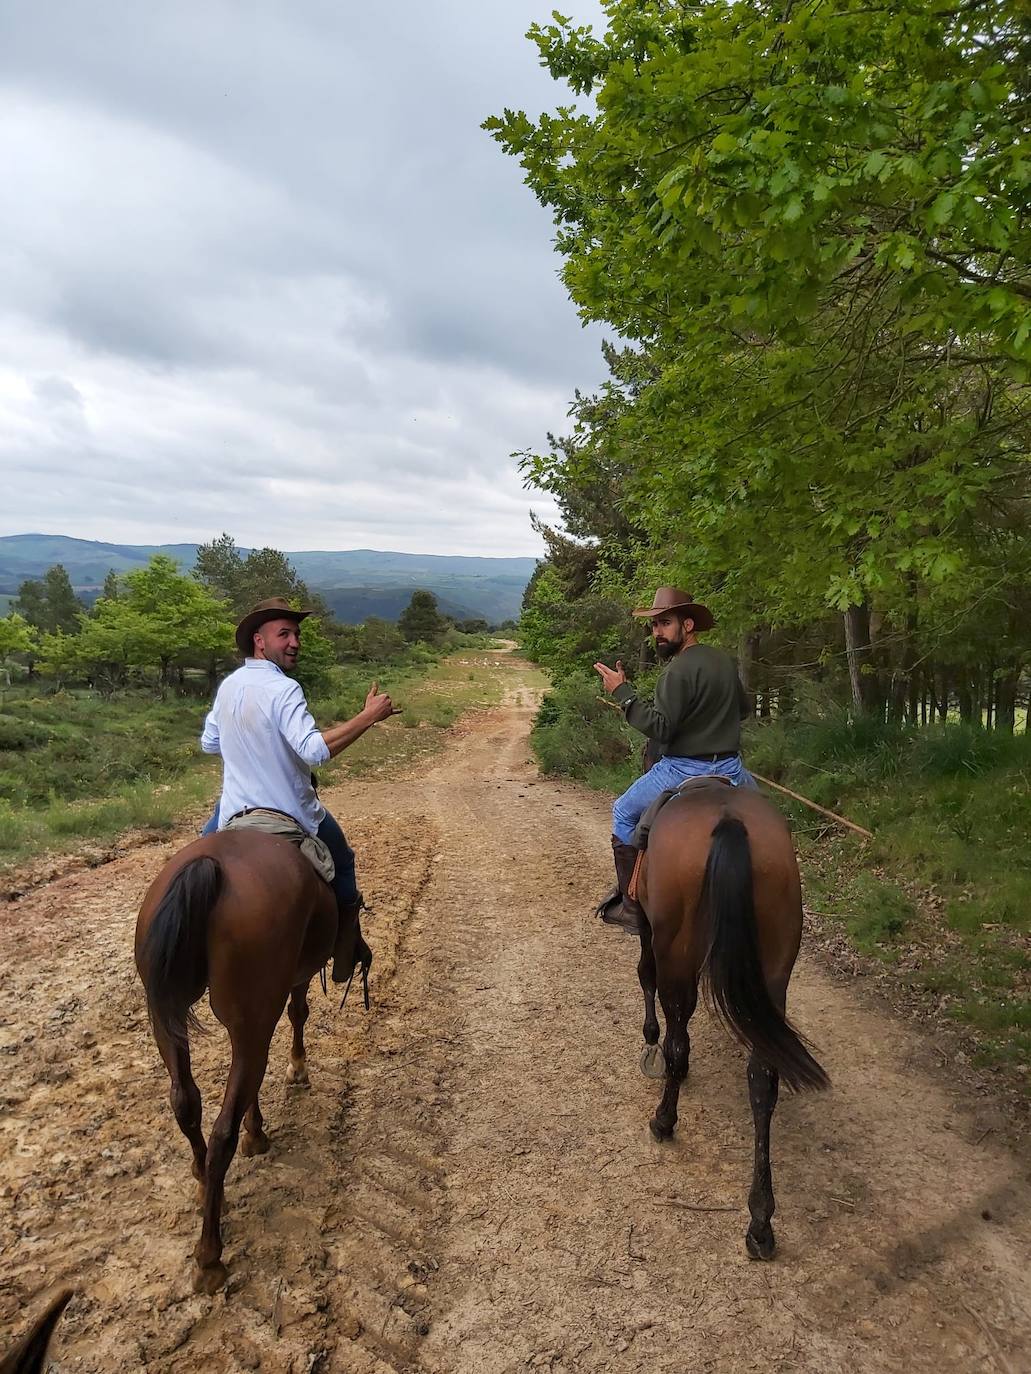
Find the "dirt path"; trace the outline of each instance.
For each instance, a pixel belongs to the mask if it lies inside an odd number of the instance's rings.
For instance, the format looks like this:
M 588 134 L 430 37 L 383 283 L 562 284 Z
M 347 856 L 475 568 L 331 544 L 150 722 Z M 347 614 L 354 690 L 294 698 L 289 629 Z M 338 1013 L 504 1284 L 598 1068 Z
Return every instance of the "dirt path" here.
M 131 932 L 140 895 L 172 844 L 150 847 L 31 892 L 0 913 L 0 1328 L 20 1326 L 26 1300 L 62 1279 L 81 1289 L 61 1326 L 54 1368 L 60 1371 L 233 1371 L 474 1374 L 533 1369 L 580 1371 L 1012 1371 L 1027 1367 L 1031 1342 L 1029 1191 L 1017 1165 L 946 1090 L 915 1067 L 926 1050 L 913 1031 L 872 1011 L 813 966 L 803 965 L 791 990 L 794 1017 L 817 1042 L 836 1086 L 822 1099 L 782 1099 L 773 1125 L 780 1257 L 773 1265 L 750 1264 L 743 1250 L 752 1133 L 741 1053 L 699 1012 L 677 1139 L 659 1147 L 646 1130 L 658 1087 L 638 1075 L 640 1009 L 633 943 L 589 918 L 589 906 L 609 876 L 606 801 L 536 776 L 525 739 L 533 704 L 521 664 L 506 658 L 504 706 L 468 719 L 445 754 L 410 779 L 349 784 L 327 800 L 354 837 L 374 915 L 373 1013 L 315 997 L 308 1035 L 312 1089 L 286 1088 L 287 1036 L 278 1032 L 262 1101 L 274 1147 L 264 1159 L 236 1159 L 229 1180 L 226 1231 L 230 1286 L 212 1300 L 191 1294 L 189 1260 L 199 1225 L 186 1147 L 174 1124 L 131 964 Z M 224 1039 L 202 1040 L 195 1057 L 208 1120 L 222 1083 Z

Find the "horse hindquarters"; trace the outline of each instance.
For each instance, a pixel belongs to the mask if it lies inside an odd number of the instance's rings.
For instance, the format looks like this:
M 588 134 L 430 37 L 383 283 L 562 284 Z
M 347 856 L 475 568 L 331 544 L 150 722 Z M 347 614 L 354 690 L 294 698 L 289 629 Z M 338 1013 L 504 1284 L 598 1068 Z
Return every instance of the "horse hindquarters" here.
M 751 853 L 747 828 L 737 816 L 724 815 L 713 830 L 698 909 L 702 937 L 706 951 L 702 972 L 715 1010 L 731 1031 L 794 1090 L 827 1088 L 827 1076 L 784 1015 L 788 970 L 782 985 L 770 990 L 762 968 L 756 922 Z
M 792 931 L 791 913 L 785 910 L 783 926 L 765 931 L 768 945 L 784 944 L 778 964 L 786 970 L 775 987 L 768 986 L 761 964 L 750 843 L 747 828 L 738 817 L 724 815 L 714 828 L 698 908 L 699 917 L 708 948 L 703 971 L 714 1008 L 739 1039 L 749 1046 L 748 1081 L 754 1128 L 753 1178 L 748 1200 L 751 1220 L 746 1236 L 746 1248 L 752 1259 L 771 1259 L 777 1248 L 771 1222 L 775 1209 L 770 1151 L 770 1128 L 782 1075 L 791 1088 L 825 1088 L 829 1080 L 785 1017 L 787 982 L 797 948 L 797 927 Z
M 192 1009 L 203 993 L 208 981 L 207 939 L 209 918 L 221 894 L 224 874 L 218 861 L 209 855 L 200 855 L 181 866 L 168 882 L 156 905 L 151 909 L 149 892 L 138 919 L 136 935 L 136 965 L 146 992 L 149 1013 L 156 1040 L 170 1047 L 186 1047 L 189 1030 L 199 1027 Z M 160 890 L 160 875 L 151 891 Z

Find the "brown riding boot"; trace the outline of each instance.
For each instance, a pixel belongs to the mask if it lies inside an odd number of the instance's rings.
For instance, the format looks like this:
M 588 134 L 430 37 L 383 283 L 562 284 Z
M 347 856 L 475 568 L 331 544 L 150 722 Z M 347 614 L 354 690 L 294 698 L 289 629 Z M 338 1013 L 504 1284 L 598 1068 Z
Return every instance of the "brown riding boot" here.
M 372 952 L 362 936 L 360 925 L 360 913 L 364 906 L 364 901 L 360 892 L 354 901 L 338 908 L 338 928 L 331 979 L 336 983 L 343 983 L 349 980 L 356 966 L 360 964 L 366 976 L 372 961 Z
M 644 932 L 646 917 L 639 903 L 627 895 L 628 890 L 639 851 L 635 846 L 621 842 L 617 837 L 612 836 L 612 844 L 617 882 L 617 891 L 602 902 L 597 909 L 597 913 L 604 922 L 617 926 L 631 933 L 640 934 Z

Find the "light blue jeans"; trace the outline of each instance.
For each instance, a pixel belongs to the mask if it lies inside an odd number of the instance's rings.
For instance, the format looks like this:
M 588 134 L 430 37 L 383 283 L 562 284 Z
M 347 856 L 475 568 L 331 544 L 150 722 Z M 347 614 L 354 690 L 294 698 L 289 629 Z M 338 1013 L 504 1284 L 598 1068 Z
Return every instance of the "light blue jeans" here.
M 683 757 L 664 757 L 645 773 L 613 804 L 613 834 L 623 843 L 632 844 L 638 822 L 647 808 L 663 791 L 675 788 L 688 778 L 714 775 L 728 778 L 735 786 L 756 787 L 755 781 L 744 766 L 740 754 L 713 762 Z

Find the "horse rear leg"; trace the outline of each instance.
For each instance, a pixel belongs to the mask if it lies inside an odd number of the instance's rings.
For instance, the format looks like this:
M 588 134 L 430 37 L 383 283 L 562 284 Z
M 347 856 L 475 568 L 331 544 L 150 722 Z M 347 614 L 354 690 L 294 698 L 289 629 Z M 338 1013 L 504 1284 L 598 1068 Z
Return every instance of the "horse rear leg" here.
M 233 1057 L 222 1108 L 211 1129 L 206 1159 L 204 1212 L 202 1234 L 195 1251 L 194 1290 L 211 1295 L 224 1284 L 228 1272 L 221 1260 L 222 1251 L 221 1218 L 226 1173 L 236 1151 L 242 1119 L 249 1108 L 256 1108 L 258 1094 L 266 1067 L 273 1026 L 249 1028 L 246 1036 L 233 1037 Z
M 309 1013 L 309 1007 L 307 999 L 307 985 L 297 985 L 291 990 L 288 1013 L 293 1032 L 289 1066 L 286 1077 L 288 1084 L 308 1085 L 309 1079 L 306 1064 L 306 1053 L 303 1032 Z
M 171 1080 L 170 1101 L 178 1125 L 190 1144 L 194 1155 L 193 1176 L 204 1184 L 207 1146 L 202 1133 L 202 1103 L 200 1093 L 193 1076 L 188 1045 L 177 1045 L 156 1031 L 155 1036 L 158 1048 Z
M 659 1024 L 656 1012 L 656 968 L 650 923 L 646 920 L 640 933 L 641 953 L 637 969 L 639 980 L 644 997 L 645 1013 L 643 1036 L 645 1043 L 640 1062 L 641 1071 L 648 1078 L 658 1078 L 664 1076 L 664 1067 L 661 1054 L 658 1049 Z
M 750 1258 L 766 1260 L 772 1259 L 777 1248 L 771 1220 L 775 1210 L 770 1152 L 770 1128 L 779 1093 L 779 1073 L 762 1061 L 753 1050 L 748 1062 L 747 1077 L 755 1132 L 753 1177 L 748 1199 L 751 1222 L 746 1235 L 746 1248 Z M 786 1009 L 786 985 L 769 987 L 770 1000 L 783 1017 Z
M 671 1139 L 678 1118 L 677 1107 L 681 1085 L 689 1070 L 690 1043 L 688 1024 L 697 1002 L 697 977 L 693 976 L 672 981 L 661 980 L 659 984 L 659 996 L 666 1022 L 666 1033 L 663 1044 L 663 1052 L 666 1070 L 663 1097 L 649 1125 L 655 1140 Z
M 746 1248 L 750 1258 L 768 1260 L 774 1256 L 776 1244 L 771 1222 L 775 1209 L 770 1154 L 770 1126 L 779 1091 L 779 1074 L 767 1066 L 753 1052 L 750 1056 L 747 1071 L 750 1101 L 754 1120 L 755 1144 L 753 1178 L 748 1200 L 751 1222 L 746 1235 Z

